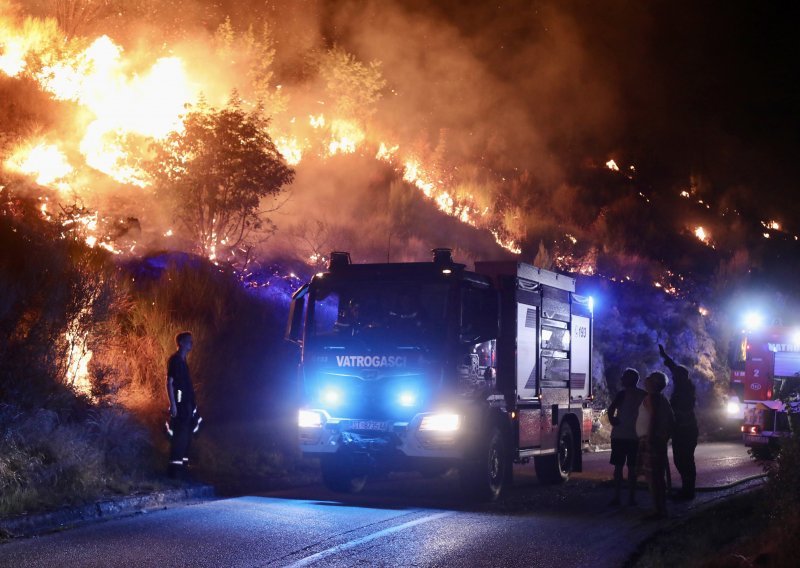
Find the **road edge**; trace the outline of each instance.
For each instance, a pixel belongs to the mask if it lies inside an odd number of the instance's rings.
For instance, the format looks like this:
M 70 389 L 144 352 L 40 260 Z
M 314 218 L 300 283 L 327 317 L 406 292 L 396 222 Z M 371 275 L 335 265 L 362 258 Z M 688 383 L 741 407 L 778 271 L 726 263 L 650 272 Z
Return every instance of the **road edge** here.
M 639 541 L 634 550 L 621 565 L 625 568 L 631 568 L 636 566 L 646 548 L 659 538 L 668 533 L 681 530 L 697 516 L 723 504 L 727 499 L 764 489 L 764 484 L 756 481 L 764 476 L 752 476 L 724 486 L 719 490 L 727 492 L 724 498 L 719 498 L 706 501 L 686 511 L 684 515 L 670 517 L 666 522 L 657 526 L 644 538 Z M 740 484 L 745 487 L 739 488 Z
M 204 501 L 217 497 L 213 486 L 207 485 L 192 485 L 181 488 L 164 490 L 101 500 L 79 507 L 0 519 L 0 541 L 18 538 L 24 538 L 67 529 L 81 524 L 163 509 L 170 505 Z

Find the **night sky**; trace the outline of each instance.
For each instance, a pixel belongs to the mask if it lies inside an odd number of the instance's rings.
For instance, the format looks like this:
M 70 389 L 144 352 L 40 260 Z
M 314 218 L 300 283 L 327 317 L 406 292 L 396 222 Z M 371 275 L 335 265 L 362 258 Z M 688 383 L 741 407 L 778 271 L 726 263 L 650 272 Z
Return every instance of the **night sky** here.
M 477 2 L 466 8 L 463 2 L 438 3 L 437 16 L 453 22 L 481 48 L 481 56 L 495 75 L 512 82 L 521 78 L 523 63 L 508 54 L 523 53 L 534 44 L 548 43 L 548 35 L 570 32 L 588 61 L 583 69 L 588 93 L 600 83 L 611 102 L 607 123 L 598 118 L 596 127 L 576 136 L 567 129 L 555 135 L 551 145 L 568 150 L 575 143 L 584 151 L 617 151 L 637 166 L 655 186 L 668 185 L 695 172 L 709 177 L 714 192 L 734 191 L 742 185 L 761 195 L 766 192 L 777 197 L 772 210 L 786 213 L 787 204 L 797 220 L 797 203 L 789 199 L 796 187 L 796 158 L 800 129 L 798 81 L 798 39 L 787 3 L 733 2 L 701 2 L 561 1 L 557 2 Z M 592 99 L 580 101 L 580 92 L 564 99 L 577 106 L 592 105 Z M 558 29 L 551 26 L 552 10 L 568 22 Z M 575 112 L 573 109 L 531 109 L 545 113 Z M 428 2 L 410 2 L 422 11 Z M 575 90 L 580 91 L 580 77 Z

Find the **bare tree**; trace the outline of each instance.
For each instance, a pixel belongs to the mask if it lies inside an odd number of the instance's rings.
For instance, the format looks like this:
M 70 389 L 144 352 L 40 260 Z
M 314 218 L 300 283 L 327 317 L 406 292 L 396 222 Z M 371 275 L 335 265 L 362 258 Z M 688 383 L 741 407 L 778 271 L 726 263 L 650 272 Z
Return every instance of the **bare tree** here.
M 69 39 L 74 37 L 91 24 L 113 12 L 115 5 L 120 3 L 116 0 L 50 0 L 51 8 L 60 26 Z

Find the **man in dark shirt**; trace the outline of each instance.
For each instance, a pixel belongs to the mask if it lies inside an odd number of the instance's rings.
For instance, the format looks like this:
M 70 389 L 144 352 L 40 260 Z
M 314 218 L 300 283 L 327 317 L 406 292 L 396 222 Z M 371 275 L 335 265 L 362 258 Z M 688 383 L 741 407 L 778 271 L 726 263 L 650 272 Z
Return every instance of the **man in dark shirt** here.
M 699 434 L 697 420 L 695 414 L 695 404 L 696 400 L 695 387 L 689 377 L 688 369 L 681 365 L 676 364 L 674 360 L 667 355 L 662 345 L 659 345 L 659 352 L 665 364 L 671 372 L 674 386 L 670 401 L 675 418 L 675 425 L 672 438 L 673 460 L 676 468 L 681 476 L 682 486 L 675 498 L 689 501 L 695 498 L 696 468 L 694 454 L 698 441 Z
M 178 477 L 185 474 L 188 463 L 188 453 L 192 432 L 193 420 L 196 410 L 194 391 L 186 359 L 193 346 L 193 339 L 190 332 L 185 331 L 178 334 L 175 339 L 177 346 L 177 351 L 168 359 L 167 380 L 167 389 L 170 406 L 170 425 L 172 433 L 168 473 L 172 477 Z

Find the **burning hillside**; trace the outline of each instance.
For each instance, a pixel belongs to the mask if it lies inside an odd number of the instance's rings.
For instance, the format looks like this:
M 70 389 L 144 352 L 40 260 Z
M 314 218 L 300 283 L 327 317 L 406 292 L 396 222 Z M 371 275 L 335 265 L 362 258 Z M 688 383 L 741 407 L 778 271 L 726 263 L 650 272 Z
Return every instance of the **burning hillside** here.
M 113 189 L 113 185 L 139 187 L 145 196 L 152 181 L 141 165 L 149 158 L 150 145 L 183 128 L 182 120 L 188 108 L 220 92 L 230 93 L 238 87 L 259 99 L 248 104 L 276 103 L 264 111 L 274 114 L 269 132 L 287 163 L 295 166 L 308 159 L 321 161 L 343 154 L 358 154 L 384 163 L 411 187 L 417 189 L 441 211 L 470 226 L 491 230 L 500 245 L 518 253 L 515 237 L 496 220 L 497 214 L 489 204 L 479 205 L 471 190 L 454 175 L 456 167 L 445 173 L 425 152 L 403 147 L 395 140 L 380 136 L 380 121 L 371 121 L 372 106 L 380 97 L 384 83 L 377 63 L 365 65 L 338 48 L 331 49 L 319 62 L 320 92 L 310 96 L 317 100 L 310 105 L 300 96 L 292 108 L 293 97 L 278 85 L 219 81 L 210 85 L 201 73 L 179 55 L 163 56 L 127 52 L 106 35 L 95 38 L 74 38 L 68 41 L 54 21 L 5 16 L 0 41 L 3 50 L 0 68 L 10 79 L 35 82 L 43 93 L 62 104 L 58 106 L 58 122 L 69 124 L 68 131 L 46 130 L 12 144 L 3 163 L 6 170 L 29 176 L 38 184 L 57 191 L 56 198 L 66 203 L 71 199 L 93 204 L 98 185 Z M 270 49 L 269 35 L 236 34 L 227 22 L 222 24 L 214 37 L 217 49 L 212 62 L 224 77 L 225 58 L 244 43 L 255 44 L 250 55 Z M 280 100 L 290 101 L 290 107 L 282 110 Z
M 81 223 L 88 244 L 123 254 L 157 248 L 194 248 L 210 256 L 211 247 L 199 244 L 162 198 L 156 198 L 149 164 L 156 148 L 182 132 L 187 115 L 198 109 L 220 109 L 237 96 L 245 111 L 261 108 L 276 149 L 297 175 L 285 195 L 269 195 L 260 205 L 265 221 L 248 247 L 262 256 L 297 256 L 314 266 L 330 248 L 362 249 L 364 258 L 417 258 L 422 250 L 447 240 L 467 257 L 513 256 L 574 273 L 647 283 L 673 294 L 687 293 L 696 280 L 707 284 L 743 250 L 753 250 L 753 239 L 797 240 L 792 222 L 746 210 L 750 201 L 715 190 L 703 175 L 656 178 L 660 171 L 625 145 L 611 126 L 621 115 L 614 83 L 595 64 L 604 57 L 581 42 L 595 32 L 569 10 L 546 6 L 538 12 L 517 5 L 518 13 L 498 14 L 490 27 L 516 54 L 502 58 L 487 34 L 470 27 L 470 11 L 449 19 L 439 12 L 395 3 L 331 8 L 322 0 L 299 7 L 277 3 L 273 10 L 187 2 L 179 10 L 137 3 L 117 6 L 76 0 L 70 16 L 59 2 L 3 3 L 0 14 L 0 79 L 6 103 L 0 159 L 15 188 L 38 193 L 43 216 L 76 204 L 88 211 Z M 523 15 L 544 28 L 523 40 L 503 25 Z M 241 259 L 241 250 L 219 235 L 212 255 L 221 261 Z M 573 82 L 576 70 L 584 74 L 581 84 Z
M 282 339 L 289 296 L 305 278 L 325 265 L 331 250 L 351 250 L 354 262 L 424 260 L 432 247 L 450 246 L 457 261 L 516 259 L 579 276 L 579 288 L 597 296 L 593 373 L 599 406 L 624 368 L 634 364 L 642 373 L 661 368 L 656 345 L 662 343 L 694 372 L 699 407 L 711 414 L 727 380 L 725 303 L 754 304 L 746 285 L 757 284 L 763 302 L 775 288 L 797 291 L 799 217 L 789 168 L 795 153 L 780 146 L 799 130 L 776 119 L 785 102 L 759 99 L 751 106 L 741 76 L 766 91 L 771 71 L 783 78 L 786 71 L 771 58 L 728 57 L 731 46 L 746 45 L 762 56 L 771 52 L 737 36 L 751 21 L 732 7 L 673 10 L 670 3 L 523 1 L 496 3 L 443 0 L 215 0 L 0 0 L 0 423 L 9 433 L 0 449 L 0 511 L 23 512 L 31 501 L 61 505 L 65 495 L 95 497 L 109 487 L 125 487 L 163 441 L 138 425 L 163 425 L 164 366 L 178 330 L 191 329 L 198 345 L 190 361 L 200 406 L 214 428 L 197 445 L 209 477 L 262 478 L 265 472 L 291 471 L 296 450 L 275 443 L 296 438 L 262 421 L 287 410 L 295 362 Z M 800 313 L 786 297 L 774 313 Z M 751 110 L 776 107 L 775 116 Z

